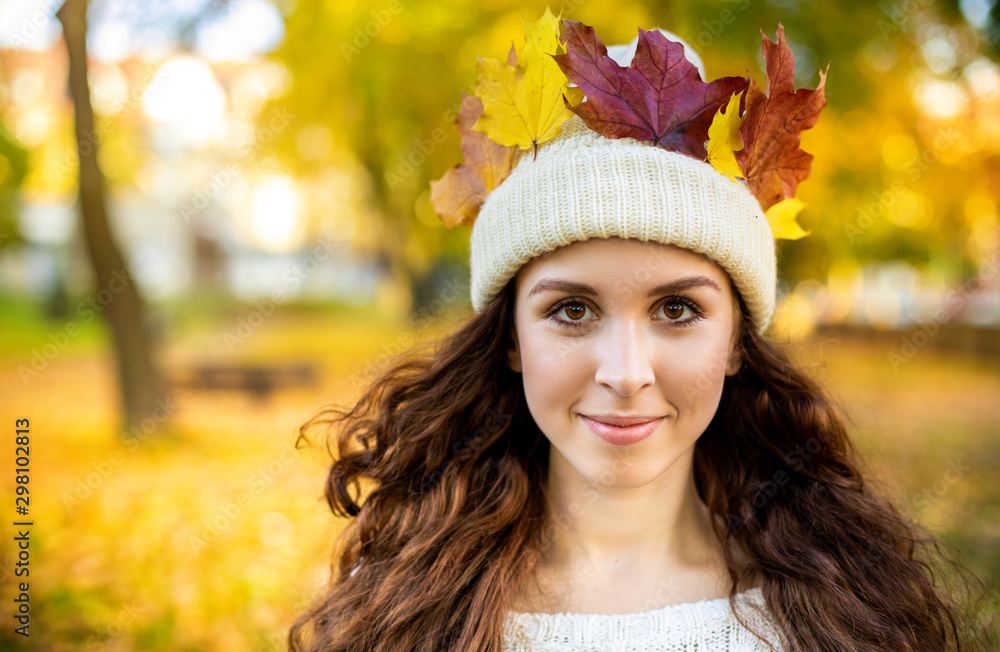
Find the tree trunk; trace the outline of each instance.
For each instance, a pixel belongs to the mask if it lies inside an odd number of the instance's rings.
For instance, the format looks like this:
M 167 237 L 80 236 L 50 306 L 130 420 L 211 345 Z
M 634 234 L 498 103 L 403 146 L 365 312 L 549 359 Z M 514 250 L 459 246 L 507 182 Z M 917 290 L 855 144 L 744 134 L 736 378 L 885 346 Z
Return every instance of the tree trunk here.
M 100 310 L 110 326 L 119 379 L 121 403 L 124 429 L 135 433 L 138 428 L 145 434 L 150 433 L 149 418 L 158 427 L 170 417 L 168 388 L 155 358 L 155 340 L 145 304 L 130 274 L 121 251 L 113 239 L 108 222 L 105 198 L 105 181 L 98 162 L 98 149 L 87 75 L 86 33 L 87 29 L 87 0 L 67 0 L 55 15 L 62 25 L 69 61 L 69 88 L 75 109 L 75 128 L 79 157 L 79 203 L 87 248 L 97 282 L 97 290 L 92 305 Z

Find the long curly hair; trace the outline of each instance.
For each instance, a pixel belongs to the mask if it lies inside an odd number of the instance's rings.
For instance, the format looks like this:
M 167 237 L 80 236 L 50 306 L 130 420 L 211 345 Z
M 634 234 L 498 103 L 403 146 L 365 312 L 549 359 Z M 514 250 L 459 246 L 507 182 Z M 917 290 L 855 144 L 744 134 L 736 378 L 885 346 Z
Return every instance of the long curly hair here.
M 351 519 L 337 541 L 329 587 L 291 626 L 287 639 L 291 652 L 436 652 L 443 650 L 502 652 L 505 641 L 504 617 L 546 547 L 545 491 L 550 446 L 527 409 L 521 378 L 505 363 L 515 309 L 513 278 L 490 304 L 425 350 L 413 349 L 382 372 L 350 410 L 327 406 L 300 427 L 296 447 L 315 427 L 324 432 L 332 461 L 324 491 L 332 514 Z M 743 300 L 733 288 L 734 305 L 744 363 L 738 374 L 726 378 L 717 414 L 696 444 L 694 471 L 699 494 L 710 510 L 732 582 L 729 604 L 745 627 L 735 597 L 743 590 L 758 585 L 784 641 L 774 643 L 790 651 L 879 650 L 940 652 L 975 645 L 962 623 L 962 602 L 942 581 L 942 559 L 963 570 L 940 550 L 943 544 L 898 509 L 863 478 L 841 414 L 819 384 L 794 365 L 782 348 L 757 334 Z M 733 543 L 744 553 L 734 558 Z

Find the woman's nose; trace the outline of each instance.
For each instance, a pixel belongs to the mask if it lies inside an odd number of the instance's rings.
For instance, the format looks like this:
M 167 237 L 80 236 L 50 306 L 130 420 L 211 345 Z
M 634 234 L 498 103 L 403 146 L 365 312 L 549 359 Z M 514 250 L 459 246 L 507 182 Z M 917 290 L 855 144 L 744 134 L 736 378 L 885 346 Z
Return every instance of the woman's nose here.
M 619 322 L 612 325 L 606 332 L 606 337 L 597 342 L 598 367 L 595 376 L 596 382 L 612 389 L 622 396 L 630 396 L 642 388 L 655 382 L 655 376 L 652 357 L 653 352 L 648 345 L 642 325 L 631 322 Z

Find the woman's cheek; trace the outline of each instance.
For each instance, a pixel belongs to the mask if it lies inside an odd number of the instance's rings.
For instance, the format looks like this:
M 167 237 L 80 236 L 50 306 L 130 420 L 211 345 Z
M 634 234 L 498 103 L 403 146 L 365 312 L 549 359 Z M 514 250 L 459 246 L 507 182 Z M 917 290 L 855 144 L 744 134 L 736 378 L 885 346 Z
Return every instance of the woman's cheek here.
M 538 330 L 526 332 L 527 337 L 521 340 L 523 382 L 529 409 L 540 426 L 552 419 L 552 427 L 561 427 L 571 408 L 579 403 L 580 398 L 585 395 L 587 385 L 593 378 L 587 347 L 580 345 L 582 338 L 572 338 Z
M 717 406 L 724 382 L 728 357 L 725 352 L 721 353 L 714 347 L 708 347 L 700 352 L 687 351 L 679 364 L 672 365 L 670 373 L 674 380 L 667 382 L 670 386 L 680 389 L 678 401 L 689 410 L 695 410 L 704 403 L 706 407 Z
M 588 348 L 591 344 L 591 338 L 576 336 L 569 336 L 559 331 L 557 327 L 542 323 L 534 323 L 524 329 L 524 335 L 521 339 L 522 365 L 526 365 L 530 361 L 537 370 L 547 372 L 549 376 L 560 378 L 570 371 L 579 369 L 581 363 L 589 354 Z
M 560 347 L 553 337 L 548 337 L 542 332 L 529 331 L 521 341 L 521 360 L 525 389 L 534 394 L 543 396 L 549 393 L 553 387 L 559 384 L 560 378 L 564 381 L 569 376 L 568 369 L 571 358 L 559 355 Z

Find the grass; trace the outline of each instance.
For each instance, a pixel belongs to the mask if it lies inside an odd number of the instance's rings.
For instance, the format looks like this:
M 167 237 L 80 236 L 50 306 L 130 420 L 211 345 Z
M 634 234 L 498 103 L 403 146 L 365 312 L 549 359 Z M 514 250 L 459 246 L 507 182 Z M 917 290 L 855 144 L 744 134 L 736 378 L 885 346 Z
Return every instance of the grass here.
M 323 369 L 318 388 L 283 391 L 267 402 L 241 396 L 177 392 L 174 420 L 133 449 L 116 439 L 115 381 L 101 324 L 89 324 L 25 385 L 18 370 L 45 341 L 51 327 L 31 305 L 6 302 L 0 311 L 0 383 L 8 429 L 17 415 L 32 418 L 31 645 L 13 639 L 9 626 L 0 635 L 0 648 L 42 650 L 282 650 L 289 625 L 327 578 L 332 540 L 343 524 L 332 519 L 321 494 L 327 461 L 316 451 L 291 449 L 299 425 L 330 401 L 344 402 L 378 366 L 410 341 L 400 335 L 400 327 L 361 313 L 305 307 L 279 309 L 237 345 L 228 349 L 224 337 L 252 307 L 215 304 L 208 317 L 192 318 L 177 311 L 162 358 L 170 368 L 202 360 L 311 360 Z M 883 350 L 871 344 L 827 340 L 820 335 L 794 346 L 795 359 L 809 369 L 851 413 L 855 438 L 876 478 L 923 522 L 956 546 L 984 574 L 1000 570 L 1000 492 L 994 471 L 1000 463 L 1000 379 L 995 365 L 925 349 L 894 373 Z M 8 611 L 13 597 L 11 546 L 4 546 L 2 599 Z M 444 316 L 420 337 L 434 337 L 452 318 Z M 957 458 L 963 471 L 952 481 L 947 464 Z M 12 446 L 3 447 L 4 469 L 12 467 Z M 12 476 L 4 472 L 0 485 L 11 496 Z M 993 615 L 1000 612 L 995 582 L 992 578 Z M 5 524 L 4 540 L 14 535 Z

